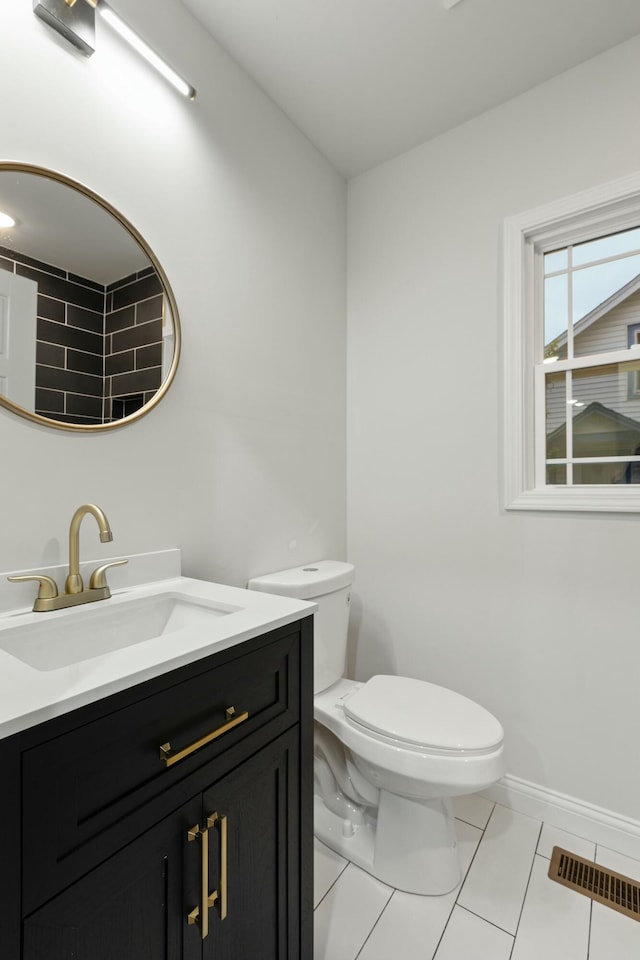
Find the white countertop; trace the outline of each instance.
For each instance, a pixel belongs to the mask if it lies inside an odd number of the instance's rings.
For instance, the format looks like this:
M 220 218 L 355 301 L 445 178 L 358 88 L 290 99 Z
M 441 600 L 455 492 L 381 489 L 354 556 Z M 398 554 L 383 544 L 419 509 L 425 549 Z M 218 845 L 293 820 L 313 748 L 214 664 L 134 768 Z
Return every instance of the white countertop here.
M 0 648 L 0 739 L 185 665 L 312 614 L 316 609 L 315 603 L 181 577 L 113 590 L 113 596 L 108 600 L 49 613 L 33 613 L 27 608 L 0 613 L 0 643 L 19 627 L 37 624 L 40 632 L 47 623 L 59 630 L 68 621 L 76 630 L 84 617 L 91 630 L 91 609 L 108 605 L 110 609 L 126 605 L 135 594 L 135 599 L 170 593 L 236 609 L 213 620 L 207 630 L 186 628 L 54 669 L 36 668 Z

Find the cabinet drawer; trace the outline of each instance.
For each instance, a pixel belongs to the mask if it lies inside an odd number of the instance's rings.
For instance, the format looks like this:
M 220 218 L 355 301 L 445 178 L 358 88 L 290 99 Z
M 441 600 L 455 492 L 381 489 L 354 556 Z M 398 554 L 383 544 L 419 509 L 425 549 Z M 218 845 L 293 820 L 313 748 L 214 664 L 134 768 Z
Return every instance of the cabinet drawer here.
M 23 892 L 25 913 L 95 865 L 149 825 L 148 818 L 164 814 L 155 798 L 170 796 L 172 789 L 215 759 L 227 759 L 227 767 L 250 752 L 253 739 L 258 747 L 298 720 L 299 632 L 295 632 L 216 666 L 215 657 L 203 662 L 203 672 L 177 683 L 178 674 L 171 674 L 165 689 L 23 753 L 23 857 Z

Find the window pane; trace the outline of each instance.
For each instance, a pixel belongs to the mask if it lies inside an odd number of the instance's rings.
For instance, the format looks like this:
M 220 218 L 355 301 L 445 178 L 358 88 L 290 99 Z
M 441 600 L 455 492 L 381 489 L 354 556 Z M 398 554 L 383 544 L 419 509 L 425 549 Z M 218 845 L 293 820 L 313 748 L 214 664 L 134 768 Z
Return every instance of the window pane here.
M 626 363 L 595 367 L 574 371 L 572 375 L 572 399 L 573 449 L 571 453 L 572 457 L 592 457 L 633 456 L 640 447 L 640 398 L 629 397 L 628 381 L 640 368 L 640 359 Z M 610 479 L 600 482 L 614 482 Z
M 580 356 L 627 348 L 627 327 L 636 310 L 640 320 L 640 293 L 632 287 L 628 290 L 622 289 L 640 274 L 640 255 L 621 260 L 582 269 L 572 274 L 573 284 L 574 356 Z M 611 302 L 606 307 L 602 305 L 611 298 Z
M 640 483 L 640 461 L 631 461 L 626 464 L 615 464 L 616 469 L 614 475 L 613 483 L 620 484 L 636 484 Z
M 568 324 L 568 275 L 566 274 L 545 279 L 544 286 L 544 325 L 545 357 L 558 356 L 566 358 L 566 336 Z
M 548 253 L 544 255 L 544 269 L 545 275 L 560 270 L 566 270 L 568 267 L 568 252 L 566 248 L 565 249 Z
M 599 484 L 610 484 L 620 482 L 619 478 L 621 474 L 625 469 L 625 464 L 613 462 L 612 463 L 582 464 L 576 463 L 573 467 L 573 485 Z
M 586 264 L 594 261 L 640 249 L 640 228 L 635 228 L 574 246 L 572 252 L 572 260 L 574 265 Z M 553 269 L 561 269 L 559 266 Z
M 566 446 L 566 417 L 567 413 L 566 394 L 566 377 L 564 373 L 554 373 L 546 375 L 546 459 L 561 459 L 567 457 Z
M 563 464 L 549 464 L 546 468 L 546 483 L 550 485 L 566 485 L 566 466 Z

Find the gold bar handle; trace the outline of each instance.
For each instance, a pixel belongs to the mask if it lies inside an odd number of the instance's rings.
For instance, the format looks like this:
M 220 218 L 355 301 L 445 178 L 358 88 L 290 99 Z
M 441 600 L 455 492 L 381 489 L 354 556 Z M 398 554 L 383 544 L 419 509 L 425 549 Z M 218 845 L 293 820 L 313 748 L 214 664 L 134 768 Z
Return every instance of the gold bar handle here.
M 201 906 L 194 908 L 187 916 L 187 924 L 192 925 L 199 925 L 203 941 L 209 934 L 209 917 L 208 913 L 209 903 L 208 888 L 209 884 L 208 867 L 209 856 L 208 829 L 201 830 L 198 824 L 188 831 L 187 836 L 188 841 L 192 842 L 199 837 L 201 841 L 201 891 L 200 900 Z
M 179 751 L 172 753 L 171 743 L 168 742 L 160 746 L 160 757 L 164 762 L 167 768 L 172 766 L 188 756 L 205 745 L 216 739 L 234 727 L 247 720 L 249 716 L 247 711 L 240 714 L 236 715 L 234 706 L 232 706 L 226 709 L 227 721 L 221 726 L 197 741 Z
M 217 904 L 221 921 L 227 917 L 228 867 L 228 823 L 226 815 L 220 817 L 216 812 L 208 817 L 207 822 L 208 828 L 215 826 L 219 830 L 220 836 L 219 871 L 219 889 L 212 894 L 210 898 L 210 905 Z

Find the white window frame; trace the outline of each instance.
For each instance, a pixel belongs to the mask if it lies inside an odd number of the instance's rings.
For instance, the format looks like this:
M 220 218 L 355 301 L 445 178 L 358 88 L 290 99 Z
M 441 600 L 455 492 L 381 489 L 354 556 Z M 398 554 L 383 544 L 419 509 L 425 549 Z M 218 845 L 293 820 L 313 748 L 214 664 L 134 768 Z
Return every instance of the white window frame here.
M 509 510 L 640 512 L 640 484 L 565 486 L 544 484 L 544 470 L 535 464 L 536 429 L 540 448 L 544 448 L 544 419 L 536 414 L 534 400 L 535 360 L 542 355 L 543 329 L 540 298 L 535 297 L 536 284 L 542 287 L 541 256 L 546 252 L 640 225 L 640 173 L 626 177 L 505 219 L 503 226 L 503 332 L 502 355 L 503 405 L 502 424 L 504 467 L 503 472 L 504 506 Z M 628 349 L 608 353 L 609 362 L 622 362 L 632 358 Z

